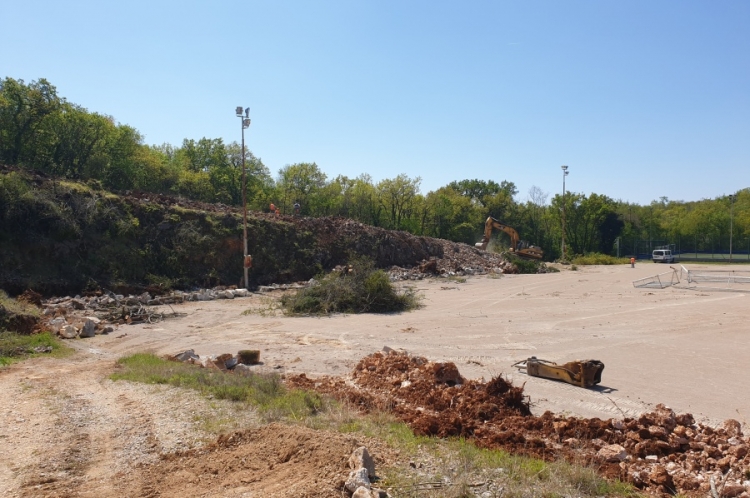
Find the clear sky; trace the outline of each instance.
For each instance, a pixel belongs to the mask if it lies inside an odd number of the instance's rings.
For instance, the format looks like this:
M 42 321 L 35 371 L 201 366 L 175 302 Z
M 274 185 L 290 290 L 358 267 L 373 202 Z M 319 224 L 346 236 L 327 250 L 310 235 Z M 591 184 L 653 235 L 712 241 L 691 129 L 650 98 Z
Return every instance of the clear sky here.
M 403 173 L 421 177 L 423 194 L 453 181 L 470 178 L 514 181 L 522 202 L 533 185 L 552 195 L 562 190 L 562 163 L 570 166 L 566 189 L 645 204 L 661 197 L 688 201 L 725 195 L 750 186 L 750 2 L 744 0 L 710 1 L 418 1 L 402 0 L 270 1 L 47 1 L 3 2 L 0 12 L 0 76 L 30 81 L 46 77 L 67 100 L 139 129 L 148 144 L 180 144 L 184 138 L 222 138 L 227 142 L 240 141 L 240 122 L 233 110 L 239 105 L 250 108 L 252 124 L 246 135 L 247 146 L 275 173 L 286 164 L 315 161 L 328 176 L 370 174 L 376 181 Z

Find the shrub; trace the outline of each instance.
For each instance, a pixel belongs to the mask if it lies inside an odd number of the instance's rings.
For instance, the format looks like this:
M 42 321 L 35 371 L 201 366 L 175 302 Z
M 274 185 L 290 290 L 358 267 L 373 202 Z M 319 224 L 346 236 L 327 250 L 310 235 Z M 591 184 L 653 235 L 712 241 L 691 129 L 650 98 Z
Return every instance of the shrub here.
M 587 253 L 589 254 L 575 256 L 572 261 L 574 264 L 581 265 L 612 265 L 625 264 L 629 263 L 629 258 L 619 258 L 600 253 Z
M 358 259 L 342 271 L 315 278 L 314 284 L 292 295 L 287 295 L 282 298 L 282 305 L 289 313 L 296 314 L 364 313 L 375 313 L 398 312 L 416 308 L 418 303 L 416 295 L 409 291 L 402 293 L 397 292 L 384 271 L 375 269 L 371 260 Z

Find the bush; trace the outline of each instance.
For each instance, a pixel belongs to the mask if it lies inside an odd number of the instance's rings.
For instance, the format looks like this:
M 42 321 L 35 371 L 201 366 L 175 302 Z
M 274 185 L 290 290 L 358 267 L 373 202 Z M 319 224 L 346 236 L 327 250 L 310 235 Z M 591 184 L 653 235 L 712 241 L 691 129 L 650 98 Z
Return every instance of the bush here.
M 574 264 L 581 265 L 610 265 L 629 264 L 629 258 L 619 258 L 600 253 L 587 253 L 589 254 L 575 256 L 572 261 Z
M 296 314 L 364 313 L 382 313 L 403 311 L 416 308 L 418 304 L 416 295 L 411 292 L 398 293 L 391 283 L 386 273 L 376 269 L 371 261 L 364 259 L 358 259 L 344 270 L 316 278 L 314 284 L 292 295 L 287 295 L 282 298 L 282 305 L 289 313 Z

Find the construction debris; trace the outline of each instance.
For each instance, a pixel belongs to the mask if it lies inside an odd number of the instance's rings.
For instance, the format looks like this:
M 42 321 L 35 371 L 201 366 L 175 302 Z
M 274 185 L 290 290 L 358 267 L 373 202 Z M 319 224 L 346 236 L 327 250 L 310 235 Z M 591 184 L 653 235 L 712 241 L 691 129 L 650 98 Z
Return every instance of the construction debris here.
M 539 359 L 534 356 L 524 360 L 511 365 L 525 371 L 531 376 L 564 381 L 570 384 L 586 388 L 591 387 L 601 382 L 601 377 L 604 365 L 601 361 L 595 360 L 577 360 L 560 365 L 554 362 Z
M 260 351 L 256 350 L 241 350 L 235 355 L 227 353 L 219 355 L 210 355 L 202 357 L 195 353 L 194 349 L 190 349 L 167 358 L 173 361 L 183 362 L 197 365 L 204 368 L 214 368 L 223 371 L 235 371 L 241 373 L 251 371 L 249 366 L 262 364 L 260 361 Z
M 488 382 L 463 379 L 453 363 L 439 363 L 391 350 L 385 353 L 376 353 L 361 360 L 348 379 L 326 377 L 311 379 L 302 374 L 286 378 L 288 385 L 314 390 L 348 402 L 363 411 L 388 410 L 406 423 L 419 435 L 467 437 L 482 447 L 504 449 L 511 452 L 550 460 L 562 458 L 572 462 L 590 462 L 606 477 L 622 479 L 643 490 L 663 494 L 710 494 L 712 480 L 717 481 L 721 497 L 735 492 L 750 493 L 750 438 L 743 435 L 741 424 L 735 420 L 728 420 L 719 428 L 696 423 L 691 414 L 676 414 L 665 405 L 658 405 L 654 411 L 635 418 L 601 420 L 561 416 L 546 412 L 540 416 L 532 416 L 528 398 L 521 387 L 516 387 L 501 377 L 495 377 Z

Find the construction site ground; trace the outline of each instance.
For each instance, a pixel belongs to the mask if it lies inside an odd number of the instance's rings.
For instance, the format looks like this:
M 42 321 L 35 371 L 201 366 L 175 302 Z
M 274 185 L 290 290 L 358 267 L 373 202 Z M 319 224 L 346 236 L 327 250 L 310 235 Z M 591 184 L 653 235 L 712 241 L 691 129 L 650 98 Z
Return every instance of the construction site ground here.
M 306 428 L 260 426 L 251 415 L 178 389 L 107 381 L 117 357 L 139 351 L 171 355 L 191 348 L 201 356 L 255 348 L 261 351 L 262 370 L 309 377 L 350 375 L 362 358 L 387 347 L 441 362 L 454 362 L 465 379 L 491 378 L 501 374 L 530 396 L 532 413 L 539 415 L 548 410 L 561 415 L 608 418 L 636 417 L 664 403 L 678 413 L 692 413 L 697 421 L 717 426 L 725 419 L 737 419 L 747 434 L 750 417 L 750 397 L 746 396 L 750 369 L 750 343 L 747 338 L 750 309 L 747 293 L 679 289 L 636 289 L 631 281 L 668 270 L 667 266 L 643 263 L 609 267 L 562 267 L 562 272 L 536 275 L 487 275 L 463 278 L 436 278 L 400 283 L 414 286 L 423 297 L 423 308 L 413 312 L 383 315 L 350 315 L 325 318 L 283 316 L 276 308 L 277 292 L 255 294 L 249 298 L 186 303 L 172 306 L 181 316 L 153 324 L 123 325 L 110 334 L 72 341 L 77 354 L 65 359 L 37 358 L 0 371 L 0 445 L 13 451 L 0 452 L 0 496 L 177 496 L 192 488 L 194 496 L 324 496 L 345 478 L 337 475 L 355 444 L 369 444 L 377 457 L 378 445 L 335 434 L 318 435 Z M 601 385 L 589 390 L 524 375 L 510 365 L 531 355 L 561 363 L 576 359 L 598 359 L 606 364 Z M 208 432 L 200 426 L 201 412 L 219 407 L 240 426 L 252 429 L 238 438 L 253 446 L 222 440 L 204 451 L 215 451 L 203 460 L 194 454 L 165 461 L 158 457 L 207 442 Z

